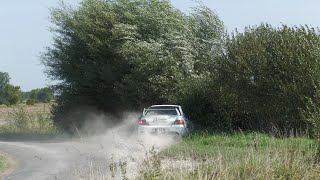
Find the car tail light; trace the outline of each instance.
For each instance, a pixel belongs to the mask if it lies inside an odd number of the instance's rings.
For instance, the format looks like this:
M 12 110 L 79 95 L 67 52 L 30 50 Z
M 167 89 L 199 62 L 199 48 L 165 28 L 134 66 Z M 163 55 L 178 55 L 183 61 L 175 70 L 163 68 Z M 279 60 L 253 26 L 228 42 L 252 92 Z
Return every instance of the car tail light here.
M 174 123 L 174 125 L 184 125 L 185 123 L 185 122 L 182 118 L 178 118 Z
M 140 119 L 139 121 L 139 125 L 149 125 L 146 121 L 145 119 Z

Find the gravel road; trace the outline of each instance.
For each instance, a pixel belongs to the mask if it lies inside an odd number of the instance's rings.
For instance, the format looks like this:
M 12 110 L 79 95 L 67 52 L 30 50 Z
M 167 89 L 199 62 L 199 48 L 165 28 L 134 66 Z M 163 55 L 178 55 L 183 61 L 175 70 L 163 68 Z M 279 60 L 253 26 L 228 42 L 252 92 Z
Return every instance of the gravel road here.
M 154 147 L 159 150 L 173 143 L 172 139 L 156 137 L 152 138 L 148 137 L 148 142 L 142 142 L 136 139 L 112 133 L 107 134 L 107 135 L 90 139 L 84 141 L 74 140 L 25 141 L 0 140 L 0 151 L 10 155 L 16 164 L 13 172 L 3 177 L 6 180 L 39 180 L 46 179 L 51 180 L 96 179 L 110 179 L 110 173 L 109 168 L 112 158 L 117 163 L 124 160 L 127 164 L 127 172 L 126 176 L 130 179 L 134 179 L 137 175 L 139 162 L 145 158 L 147 151 Z M 117 172 L 120 178 L 122 175 Z
M 88 162 L 90 162 L 90 158 L 98 157 L 99 153 L 99 149 L 93 145 L 89 146 L 82 143 L 76 142 L 8 142 L 0 141 L 0 151 L 4 152 L 10 155 L 12 159 L 16 162 L 16 166 L 13 172 L 5 177 L 3 179 L 25 180 L 58 179 L 81 179 L 81 176 L 86 175 L 85 171 L 87 170 Z M 84 174 L 78 174 L 76 168 L 80 169 Z M 94 156 L 91 154 L 96 154 Z

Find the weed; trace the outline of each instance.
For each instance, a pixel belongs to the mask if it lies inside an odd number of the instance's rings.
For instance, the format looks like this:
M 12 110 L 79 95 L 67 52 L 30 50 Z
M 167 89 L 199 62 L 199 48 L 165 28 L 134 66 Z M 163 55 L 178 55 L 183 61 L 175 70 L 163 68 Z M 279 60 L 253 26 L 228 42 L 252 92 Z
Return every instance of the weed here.
M 110 173 L 111 175 L 111 179 L 115 179 L 117 171 L 117 165 L 114 161 L 114 157 L 112 155 L 111 160 L 111 162 L 109 166 Z
M 8 167 L 8 161 L 6 157 L 0 154 L 0 176 L 1 174 L 1 173 L 5 171 Z
M 51 117 L 51 114 L 47 113 L 29 113 L 26 109 L 22 107 L 17 107 L 19 108 L 13 108 L 11 112 L 10 113 L 10 122 L 0 125 L 0 133 L 3 134 L 53 134 L 57 132 L 57 128 L 54 125 L 53 121 Z
M 320 165 L 311 161 L 317 153 L 317 141 L 306 138 L 288 138 L 278 139 L 268 135 L 254 133 L 248 134 L 239 133 L 230 135 L 211 134 L 195 134 L 185 138 L 183 143 L 173 146 L 165 150 L 149 159 L 149 166 L 141 173 L 142 179 L 221 179 L 315 179 L 320 176 Z M 160 169 L 158 164 L 160 161 Z M 151 172 L 158 172 L 156 174 Z
M 146 159 L 141 163 L 143 164 L 139 166 L 143 168 L 144 169 L 140 169 L 141 179 L 149 180 L 153 180 L 164 179 L 163 176 L 163 174 L 161 168 L 161 162 L 160 158 L 155 150 L 154 145 L 151 150 L 149 152 L 150 155 L 148 157 L 148 152 Z

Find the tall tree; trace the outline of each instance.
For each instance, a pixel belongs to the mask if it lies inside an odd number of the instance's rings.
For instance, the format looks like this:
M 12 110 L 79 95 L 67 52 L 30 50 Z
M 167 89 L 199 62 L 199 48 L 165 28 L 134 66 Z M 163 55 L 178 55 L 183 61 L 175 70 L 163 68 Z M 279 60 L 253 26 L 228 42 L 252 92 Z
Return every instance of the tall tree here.
M 320 97 L 319 91 L 320 85 L 320 39 L 318 33 L 315 29 L 306 26 L 298 27 L 289 27 L 284 25 L 278 28 L 275 28 L 267 24 L 263 24 L 257 27 L 247 27 L 243 33 L 237 33 L 231 36 L 227 42 L 225 58 L 219 62 L 219 80 L 223 86 L 223 90 L 234 100 L 230 102 L 234 107 L 234 114 L 238 114 L 240 118 L 234 123 L 239 127 L 249 129 L 256 129 L 269 130 L 273 127 L 289 130 L 293 129 L 306 129 L 309 124 L 303 116 L 304 111 L 308 111 L 308 105 L 310 101 L 318 106 Z
M 3 104 L 5 101 L 5 87 L 9 84 L 10 78 L 8 73 L 4 72 L 0 72 L 0 104 Z
M 4 72 L 0 72 L 0 104 L 12 105 L 16 104 L 20 101 L 22 97 L 22 93 L 19 86 L 14 86 L 10 84 L 10 78 L 8 73 Z
M 147 104 L 155 103 L 178 102 L 177 96 L 184 93 L 183 87 L 186 79 L 204 76 L 204 67 L 214 60 L 213 56 L 217 42 L 221 42 L 223 31 L 223 24 L 213 12 L 206 8 L 200 7 L 192 14 L 186 15 L 175 8 L 166 0 L 118 0 L 114 1 L 92 0 L 84 0 L 76 10 L 63 5 L 52 11 L 52 21 L 56 26 L 55 30 L 54 45 L 45 52 L 42 59 L 47 68 L 46 72 L 51 78 L 60 82 L 55 88 L 58 94 L 57 105 L 55 109 L 56 121 L 60 123 L 59 114 L 68 113 L 74 106 L 90 106 L 105 111 L 113 113 L 119 110 L 129 108 L 137 108 Z M 63 118 L 61 123 L 72 124 L 67 119 Z M 201 42 L 207 39 L 208 43 L 204 46 L 200 46 Z M 210 30 L 209 34 L 204 33 L 206 28 Z M 195 63 L 199 64 L 195 70 Z M 201 23 L 196 22 L 201 19 Z
M 22 96 L 22 92 L 19 86 L 14 86 L 10 84 L 8 84 L 5 88 L 5 94 L 4 92 L 5 99 L 4 104 L 9 105 L 14 105 L 21 101 Z

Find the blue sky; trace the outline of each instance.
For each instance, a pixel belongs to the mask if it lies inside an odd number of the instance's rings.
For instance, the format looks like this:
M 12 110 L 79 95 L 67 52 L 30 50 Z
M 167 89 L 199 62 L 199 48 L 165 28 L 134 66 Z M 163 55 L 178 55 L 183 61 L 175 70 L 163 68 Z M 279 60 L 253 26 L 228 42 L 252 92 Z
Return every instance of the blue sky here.
M 11 83 L 15 85 L 19 85 L 25 92 L 34 88 L 40 88 L 52 83 L 47 80 L 46 76 L 43 72 L 44 68 L 40 63 L 39 56 L 46 46 L 50 46 L 52 34 L 48 31 L 50 26 L 49 19 L 49 8 L 57 5 L 60 0 L 30 0 L 26 1 L 16 0 L 1 0 L 0 3 L 0 71 L 8 72 L 11 77 Z M 293 26 L 294 25 L 306 24 L 315 27 L 320 25 L 320 11 L 318 10 L 320 6 L 320 1 L 316 0 L 310 0 L 306 1 L 300 0 L 230 0 L 202 0 L 203 4 L 215 10 L 216 12 L 224 22 L 226 27 L 229 32 L 237 28 L 241 31 L 245 26 L 252 25 L 256 25 L 262 22 L 267 22 L 273 25 L 280 25 L 281 23 Z M 183 11 L 187 13 L 195 3 L 189 0 L 172 0 L 172 4 Z M 72 5 L 76 5 L 80 0 L 65 0 L 65 2 Z

